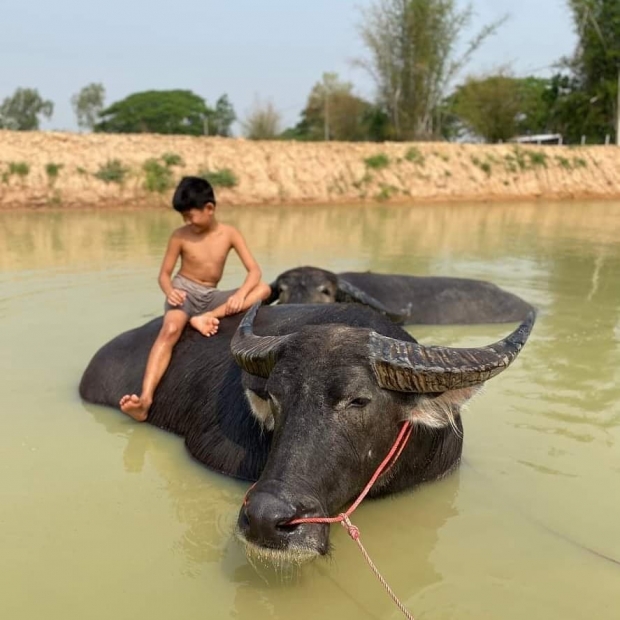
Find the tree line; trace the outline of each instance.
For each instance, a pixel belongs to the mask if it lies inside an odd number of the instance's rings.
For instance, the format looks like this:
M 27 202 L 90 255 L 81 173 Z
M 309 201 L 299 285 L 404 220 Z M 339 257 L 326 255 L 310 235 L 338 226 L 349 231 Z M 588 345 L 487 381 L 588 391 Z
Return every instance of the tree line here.
M 373 0 L 363 12 L 359 33 L 367 54 L 355 63 L 371 76 L 377 93 L 373 101 L 357 95 L 353 83 L 343 81 L 334 73 L 326 72 L 310 91 L 296 126 L 283 129 L 281 114 L 272 102 L 257 101 L 241 123 L 243 134 L 252 139 L 334 140 L 355 141 L 480 139 L 489 142 L 505 141 L 519 134 L 558 133 L 573 144 L 585 136 L 589 142 L 602 142 L 606 136 L 615 136 L 620 76 L 620 2 L 616 0 L 566 0 L 579 42 L 572 56 L 558 59 L 553 77 L 515 76 L 509 67 L 499 67 L 485 75 L 471 75 L 452 86 L 477 50 L 502 27 L 505 18 L 483 26 L 469 41 L 461 43 L 474 15 L 471 4 L 459 10 L 456 0 Z M 226 94 L 221 96 L 211 108 L 201 96 L 187 90 L 137 92 L 106 107 L 103 84 L 89 84 L 71 98 L 80 129 L 112 133 L 150 133 L 230 136 L 237 115 Z M 0 104 L 0 127 L 24 130 L 38 129 L 41 120 L 52 116 L 54 105 L 33 89 L 19 89 Z

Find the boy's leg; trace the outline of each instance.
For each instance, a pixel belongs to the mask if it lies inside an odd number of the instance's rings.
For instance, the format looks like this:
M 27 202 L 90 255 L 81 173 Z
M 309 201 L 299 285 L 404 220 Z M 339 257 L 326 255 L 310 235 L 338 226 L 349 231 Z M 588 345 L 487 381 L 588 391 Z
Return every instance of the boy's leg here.
M 200 315 L 194 316 L 190 321 L 190 325 L 206 336 L 210 336 L 216 333 L 220 318 L 227 316 L 226 309 L 226 300 L 214 309 Z M 242 312 L 250 308 L 254 303 L 268 299 L 271 294 L 271 288 L 266 282 L 260 282 L 247 295 L 239 312 Z M 215 327 L 212 325 L 215 319 Z
M 145 421 L 153 399 L 153 395 L 170 362 L 172 351 L 189 319 L 188 315 L 183 310 L 169 310 L 165 315 L 162 327 L 150 352 L 143 380 L 142 389 L 140 396 L 135 394 L 122 396 L 119 404 L 122 411 L 138 421 Z

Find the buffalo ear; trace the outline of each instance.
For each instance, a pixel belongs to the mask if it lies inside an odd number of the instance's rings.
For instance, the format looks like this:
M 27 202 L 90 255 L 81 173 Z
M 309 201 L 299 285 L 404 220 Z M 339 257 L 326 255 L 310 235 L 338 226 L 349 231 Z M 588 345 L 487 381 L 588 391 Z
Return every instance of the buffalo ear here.
M 442 428 L 450 426 L 460 433 L 456 424 L 456 417 L 472 397 L 482 390 L 482 385 L 468 387 L 452 390 L 437 394 L 429 394 L 421 395 L 408 418 L 410 422 L 420 424 L 432 428 Z
M 274 419 L 270 404 L 268 400 L 250 388 L 245 390 L 246 398 L 252 411 L 253 416 L 261 425 L 265 430 L 272 431 L 274 427 Z
M 396 324 L 404 324 L 405 316 L 394 312 L 388 309 L 383 303 L 349 282 L 338 276 L 338 288 L 336 294 L 336 302 L 353 303 L 359 303 L 370 307 L 382 314 L 386 316 Z

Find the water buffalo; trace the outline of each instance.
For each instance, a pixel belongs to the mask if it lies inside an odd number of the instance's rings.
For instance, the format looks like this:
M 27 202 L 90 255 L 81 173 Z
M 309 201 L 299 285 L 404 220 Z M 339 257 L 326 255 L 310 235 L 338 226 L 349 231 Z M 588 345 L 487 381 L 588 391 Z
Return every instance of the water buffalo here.
M 398 323 L 415 324 L 478 324 L 522 321 L 532 310 L 532 306 L 519 297 L 491 283 L 472 279 L 445 277 L 426 277 L 406 275 L 348 272 L 338 274 L 318 268 L 306 266 L 289 270 L 280 274 L 272 285 L 272 296 L 266 303 L 298 304 L 311 303 L 355 302 L 372 307 Z
M 188 328 L 177 344 L 168 370 L 156 391 L 148 422 L 183 436 L 190 454 L 210 468 L 227 475 L 256 482 L 247 495 L 238 518 L 238 534 L 250 551 L 277 560 L 305 560 L 328 552 L 328 527 L 321 524 L 288 525 L 294 518 L 335 514 L 359 493 L 393 443 L 402 421 L 413 422 L 412 438 L 395 466 L 378 480 L 370 495 L 375 497 L 401 491 L 446 475 L 459 464 L 463 440 L 460 408 L 485 381 L 506 369 L 524 346 L 534 321 L 533 313 L 514 333 L 494 345 L 473 349 L 422 346 L 388 318 L 357 304 L 254 307 L 243 317 L 223 318 L 218 336 L 207 339 Z M 117 406 L 120 396 L 138 390 L 148 354 L 162 323 L 159 318 L 120 335 L 98 350 L 82 376 L 79 394 L 89 402 Z

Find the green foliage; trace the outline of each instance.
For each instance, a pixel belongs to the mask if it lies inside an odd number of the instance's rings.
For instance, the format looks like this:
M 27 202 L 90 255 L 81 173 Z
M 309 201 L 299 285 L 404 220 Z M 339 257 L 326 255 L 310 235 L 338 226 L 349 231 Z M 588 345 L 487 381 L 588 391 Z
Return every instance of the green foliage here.
M 5 98 L 0 107 L 0 129 L 7 129 L 28 131 L 29 130 L 38 130 L 41 118 L 43 117 L 50 119 L 53 113 L 54 105 L 50 100 L 44 100 L 36 89 L 24 88 L 18 88 L 12 96 Z
M 471 160 L 474 165 L 478 167 L 490 177 L 492 170 L 491 162 L 487 159 L 487 161 L 482 161 L 477 157 L 472 155 Z
M 500 74 L 479 78 L 470 77 L 464 84 L 459 86 L 451 97 L 449 103 L 451 110 L 469 132 L 477 135 L 492 143 L 503 141 L 507 141 L 517 133 L 517 117 L 520 111 L 519 90 L 519 81 L 507 75 Z
M 424 166 L 425 162 L 425 158 L 424 156 L 417 147 L 410 147 L 407 151 L 404 157 L 406 160 L 417 165 Z
M 211 171 L 207 170 L 202 171 L 197 175 L 210 182 L 213 187 L 219 187 L 230 188 L 234 187 L 238 184 L 238 180 L 234 172 L 227 168 L 223 169 Z
M 369 139 L 368 115 L 372 104 L 353 94 L 353 84 L 346 82 L 342 82 L 336 73 L 324 73 L 321 81 L 315 84 L 308 98 L 306 106 L 302 112 L 302 120 L 298 128 L 305 133 L 305 138 L 309 140 L 322 140 L 355 141 Z
M 88 175 L 88 171 L 85 168 L 81 167 L 76 167 L 76 171 L 79 175 L 84 176 Z
M 551 87 L 546 95 L 546 102 L 550 109 L 549 129 L 563 134 L 566 143 L 578 144 L 584 135 L 589 143 L 602 143 L 607 135 L 614 136 L 618 86 L 618 72 L 620 65 L 620 3 L 616 0 L 567 0 L 573 16 L 578 42 L 574 56 L 564 62 L 566 72 L 556 74 L 551 81 Z
M 59 164 L 51 162 L 45 165 L 45 170 L 49 181 L 52 185 L 56 181 L 59 175 L 60 170 L 63 168 L 63 164 Z
M 496 31 L 502 20 L 486 26 L 467 44 L 462 45 L 461 36 L 468 28 L 474 12 L 470 4 L 460 11 L 456 0 L 375 0 L 364 12 L 360 34 L 371 58 L 360 62 L 375 81 L 379 97 L 379 105 L 386 110 L 391 122 L 395 138 L 401 140 L 424 138 L 431 136 L 437 131 L 434 122 L 437 116 L 435 112 L 445 94 L 446 86 L 463 67 L 485 39 Z M 465 48 L 463 56 L 457 57 L 458 48 Z
M 575 168 L 579 168 L 583 167 L 584 169 L 588 165 L 586 160 L 582 158 L 578 158 L 576 156 L 573 160 L 573 164 Z
M 96 132 L 120 133 L 143 133 L 199 135 L 204 133 L 206 120 L 213 116 L 213 111 L 208 107 L 202 98 L 188 90 L 170 90 L 168 91 L 147 91 L 133 94 L 103 110 L 99 115 L 102 120 L 93 127 Z
M 8 184 L 12 176 L 18 176 L 23 180 L 29 174 L 30 170 L 30 165 L 26 162 L 21 161 L 17 162 L 8 162 L 8 167 L 2 174 L 0 178 L 3 184 Z
M 384 184 L 380 184 L 380 191 L 375 195 L 375 199 L 379 201 L 385 201 L 390 199 L 394 194 L 398 192 L 397 188 L 391 185 Z
M 19 177 L 24 178 L 29 175 L 30 171 L 30 165 L 26 162 L 21 161 L 19 162 L 9 162 L 9 166 L 8 173 L 10 177 L 14 175 Z
M 385 168 L 389 166 L 390 161 L 387 155 L 383 153 L 379 153 L 364 159 L 364 161 L 367 167 L 376 170 L 380 170 Z
M 214 134 L 224 137 L 229 137 L 231 134 L 231 128 L 237 117 L 235 111 L 226 94 L 224 94 L 217 100 L 213 116 Z
M 568 158 L 561 156 L 556 156 L 556 160 L 561 167 L 569 170 L 573 169 L 570 161 Z
M 119 159 L 113 159 L 107 161 L 105 164 L 101 165 L 98 171 L 93 175 L 98 179 L 108 184 L 110 183 L 123 184 L 124 181 L 129 171 L 121 162 Z
M 78 126 L 82 129 L 88 129 L 92 130 L 103 107 L 105 96 L 105 87 L 100 83 L 91 83 L 83 88 L 76 94 L 71 99 L 72 106 L 76 115 Z
M 506 170 L 510 172 L 525 171 L 531 170 L 537 167 L 548 168 L 548 154 L 542 151 L 528 150 L 516 146 L 513 150 L 513 154 L 507 154 L 505 157 L 505 164 Z M 556 161 L 560 162 L 561 166 L 566 167 L 563 163 L 570 163 L 568 161 L 564 162 L 565 158 L 556 157 Z
M 145 175 L 144 187 L 148 191 L 158 193 L 163 193 L 172 188 L 174 182 L 173 173 L 170 167 L 154 158 L 148 158 L 143 164 L 142 168 Z
M 168 152 L 163 154 L 161 158 L 165 166 L 169 167 L 178 166 L 184 166 L 185 162 L 181 156 L 175 153 Z
M 547 167 L 547 156 L 545 152 L 539 151 L 529 151 L 528 153 L 530 160 L 532 166 L 534 167 L 538 166 Z

